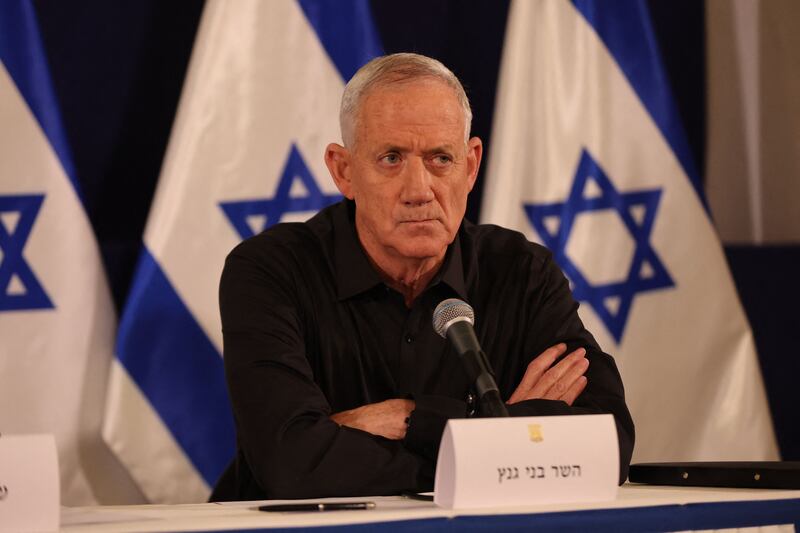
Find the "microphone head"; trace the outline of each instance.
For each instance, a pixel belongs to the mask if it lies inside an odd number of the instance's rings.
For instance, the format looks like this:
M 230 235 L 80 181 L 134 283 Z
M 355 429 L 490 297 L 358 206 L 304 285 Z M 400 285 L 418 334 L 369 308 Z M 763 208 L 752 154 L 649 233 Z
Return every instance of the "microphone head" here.
M 474 326 L 474 311 L 472 307 L 462 300 L 455 298 L 451 298 L 443 301 L 438 304 L 434 311 L 432 320 L 434 329 L 439 336 L 446 337 L 448 328 L 454 323 L 461 321 L 467 321 Z

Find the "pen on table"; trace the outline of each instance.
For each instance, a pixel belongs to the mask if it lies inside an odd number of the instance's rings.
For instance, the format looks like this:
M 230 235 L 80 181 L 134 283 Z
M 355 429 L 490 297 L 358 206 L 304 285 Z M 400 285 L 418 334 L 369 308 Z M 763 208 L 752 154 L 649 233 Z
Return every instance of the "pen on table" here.
M 298 512 L 321 511 L 356 510 L 367 510 L 375 508 L 375 502 L 332 502 L 330 503 L 309 503 L 287 504 L 271 504 L 259 506 L 257 510 L 268 512 Z

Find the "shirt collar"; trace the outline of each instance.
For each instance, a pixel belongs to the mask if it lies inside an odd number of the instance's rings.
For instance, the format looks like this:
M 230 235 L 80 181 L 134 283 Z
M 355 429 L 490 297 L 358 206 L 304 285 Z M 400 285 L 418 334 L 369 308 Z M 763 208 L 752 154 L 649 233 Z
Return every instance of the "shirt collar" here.
M 370 263 L 358 239 L 355 227 L 355 203 L 345 199 L 335 210 L 333 219 L 334 239 L 334 263 L 338 300 L 344 300 L 384 283 L 382 279 Z M 464 277 L 460 239 L 459 234 L 448 248 L 444 263 L 431 282 L 430 287 L 442 282 L 451 288 L 462 299 L 467 299 Z
M 433 279 L 430 286 L 434 286 L 440 281 L 447 285 L 462 299 L 466 301 L 468 299 L 465 285 L 461 243 L 459 230 L 454 240 L 449 247 L 443 264 L 439 271 Z
M 350 200 L 344 200 L 335 209 L 333 222 L 334 236 L 334 264 L 338 299 L 343 300 L 365 291 L 383 282 L 381 278 L 371 265 L 358 239 L 355 227 L 355 204 Z

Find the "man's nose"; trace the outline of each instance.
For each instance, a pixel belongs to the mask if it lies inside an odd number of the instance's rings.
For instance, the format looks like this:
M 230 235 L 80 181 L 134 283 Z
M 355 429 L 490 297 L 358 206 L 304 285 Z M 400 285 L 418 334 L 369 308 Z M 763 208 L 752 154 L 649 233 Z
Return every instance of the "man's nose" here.
M 403 188 L 401 194 L 401 200 L 406 204 L 411 206 L 422 205 L 432 201 L 435 197 L 432 188 L 432 176 L 425 164 L 424 159 L 417 157 L 412 157 L 407 160 L 407 164 L 404 175 Z

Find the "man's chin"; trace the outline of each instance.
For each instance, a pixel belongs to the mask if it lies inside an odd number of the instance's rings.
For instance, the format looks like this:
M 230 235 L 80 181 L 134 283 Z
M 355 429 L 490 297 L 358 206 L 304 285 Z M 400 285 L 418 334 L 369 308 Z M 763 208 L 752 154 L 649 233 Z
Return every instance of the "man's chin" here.
M 443 255 L 449 243 L 444 239 L 440 238 L 422 237 L 411 237 L 403 240 L 395 249 L 404 257 L 418 259 L 426 259 Z

